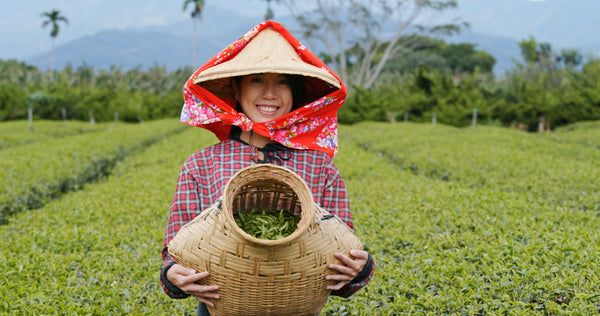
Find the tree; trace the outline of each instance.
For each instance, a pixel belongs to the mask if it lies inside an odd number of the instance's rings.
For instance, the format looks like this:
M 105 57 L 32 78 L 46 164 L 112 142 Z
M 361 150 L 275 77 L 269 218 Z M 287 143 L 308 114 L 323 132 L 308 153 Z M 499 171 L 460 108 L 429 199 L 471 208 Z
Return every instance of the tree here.
M 520 42 L 519 43 L 521 54 L 523 58 L 526 63 L 532 65 L 538 62 L 538 58 L 539 60 L 537 48 L 538 50 L 538 44 L 533 36 L 530 35 L 529 39 L 525 39 Z
M 561 58 L 563 61 L 565 68 L 570 69 L 577 67 L 582 64 L 583 58 L 583 57 L 579 51 L 575 49 L 563 49 L 561 52 Z
M 483 51 L 476 51 L 473 44 L 467 43 L 463 43 L 461 44 L 451 44 L 442 46 L 441 55 L 446 59 L 449 68 L 453 71 L 474 73 L 478 69 L 483 72 L 491 72 L 496 61 L 494 57 Z
M 52 72 L 54 71 L 54 55 L 55 39 L 60 31 L 58 22 L 63 22 L 68 24 L 68 19 L 60 15 L 60 11 L 56 10 L 53 10 L 49 12 L 45 12 L 40 15 L 47 19 L 42 23 L 42 27 L 47 27 L 45 26 L 51 25 L 51 30 L 50 34 L 52 42 L 51 51 L 51 63 L 50 76 L 52 82 L 53 76 Z
M 428 34 L 438 33 L 453 34 L 460 31 L 467 23 L 455 23 L 427 26 L 416 23 L 425 19 L 427 13 L 439 13 L 458 6 L 456 0 L 388 0 L 323 0 L 307 1 L 277 0 L 289 8 L 302 30 L 304 38 L 310 41 L 315 41 L 324 46 L 332 67 L 350 87 L 369 88 L 373 85 L 390 59 L 397 54 L 407 54 L 419 46 L 419 36 L 404 36 L 409 30 L 413 33 Z
M 409 73 L 420 67 L 426 67 L 429 69 L 436 69 L 441 72 L 464 73 L 473 73 L 477 69 L 483 73 L 491 73 L 496 61 L 494 57 L 484 51 L 476 50 L 474 45 L 469 43 L 447 44 L 443 40 L 425 37 L 421 37 L 418 42 L 422 43 L 414 50 L 401 56 L 396 56 L 390 59 L 384 68 L 384 72 Z
M 197 21 L 202 21 L 202 13 L 204 5 L 205 4 L 203 0 L 185 0 L 183 8 L 184 11 L 187 10 L 188 4 L 194 4 L 194 8 L 191 14 L 191 16 L 194 22 L 193 33 L 193 62 L 194 68 L 197 68 L 197 64 L 196 60 L 197 56 L 197 25 L 196 27 Z
M 267 10 L 264 17 L 265 21 L 272 20 L 274 16 L 273 10 L 271 8 L 271 0 L 266 0 L 267 2 Z
M 19 88 L 16 84 L 8 82 L 0 82 L 0 121 L 27 117 L 27 112 L 24 108 L 23 105 L 27 103 L 27 94 L 24 89 Z

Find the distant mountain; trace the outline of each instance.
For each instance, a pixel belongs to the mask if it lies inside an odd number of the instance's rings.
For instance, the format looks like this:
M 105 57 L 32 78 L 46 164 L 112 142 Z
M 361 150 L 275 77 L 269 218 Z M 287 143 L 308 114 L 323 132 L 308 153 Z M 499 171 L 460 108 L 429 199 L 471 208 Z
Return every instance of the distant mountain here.
M 190 19 L 159 27 L 155 26 L 140 28 L 120 30 L 105 30 L 91 36 L 86 36 L 56 47 L 55 56 L 55 68 L 60 69 L 69 64 L 76 67 L 84 63 L 102 69 L 107 69 L 112 65 L 117 65 L 125 69 L 139 68 L 145 69 L 156 64 L 166 66 L 170 71 L 186 66 L 193 66 L 193 20 Z M 197 66 L 201 65 L 229 44 L 260 22 L 256 19 L 237 16 L 229 12 L 214 8 L 209 15 L 204 15 L 202 23 L 197 23 Z M 50 65 L 51 54 L 48 52 L 28 59 L 27 62 L 42 69 L 48 69 Z
M 485 50 L 498 60 L 493 72 L 500 75 L 514 66 L 514 59 L 521 60 L 518 42 L 533 33 L 537 42 L 549 42 L 557 52 L 564 48 L 578 49 L 584 56 L 591 54 L 600 55 L 600 25 L 597 13 L 600 9 L 600 0 L 579 0 L 575 2 L 564 0 L 501 0 L 493 1 L 471 0 L 459 0 L 458 11 L 445 13 L 442 18 L 452 21 L 453 15 L 471 24 L 471 30 L 445 40 L 451 43 L 463 42 L 475 44 L 477 49 Z M 95 34 L 88 32 L 75 32 L 74 25 L 65 26 L 59 37 L 59 44 L 56 49 L 55 64 L 58 70 L 69 63 L 75 67 L 84 63 L 99 68 L 106 68 L 112 65 L 119 65 L 123 68 L 147 67 L 157 64 L 173 69 L 193 63 L 192 18 L 176 21 L 181 17 L 180 13 L 163 18 L 175 22 L 167 26 L 104 30 Z M 262 1 L 237 0 L 208 3 L 202 21 L 198 26 L 198 45 L 197 67 L 202 64 L 220 50 L 261 21 L 266 4 L 256 6 Z M 8 51 L 20 41 L 28 42 L 29 52 L 25 52 L 24 45 L 11 51 L 7 58 L 18 58 L 46 70 L 50 64 L 46 31 L 41 32 L 38 24 L 29 23 L 17 9 L 16 2 L 7 2 L 8 9 L 0 12 L 13 12 L 0 21 L 7 32 L 0 32 L 0 43 L 6 44 L 0 52 Z M 125 18 L 113 12 L 91 12 L 80 10 L 81 4 L 64 2 L 65 12 L 83 12 L 90 20 L 90 24 L 77 28 L 102 29 L 98 24 L 115 25 L 110 19 Z M 296 34 L 300 34 L 290 18 L 277 16 L 278 20 Z M 137 10 L 137 3 L 126 1 L 119 7 L 125 12 Z M 139 16 L 148 18 L 161 16 L 152 12 L 151 8 L 157 5 L 149 2 L 149 11 Z M 86 37 L 64 37 L 72 32 L 82 34 L 94 34 Z M 89 14 L 100 14 L 108 19 L 92 19 Z M 317 54 L 321 49 L 311 47 L 307 41 L 302 41 Z M 76 38 L 65 43 L 60 41 L 66 38 Z M 435 22 L 446 23 L 435 18 Z M 97 8 L 102 11 L 107 6 Z
M 518 42 L 534 34 L 537 42 L 548 42 L 559 51 L 564 48 L 578 49 L 584 55 L 590 52 L 600 53 L 600 24 L 600 0 L 579 0 L 575 1 L 561 0 L 501 0 L 497 1 L 467 0 L 458 0 L 459 6 L 458 14 L 465 20 L 470 23 L 473 30 L 481 34 L 511 38 Z
M 120 66 L 124 69 L 130 69 L 138 67 L 145 69 L 155 64 L 164 65 L 169 69 L 176 69 L 192 63 L 192 44 L 182 39 L 164 32 L 158 32 L 131 30 L 122 31 L 117 30 L 103 31 L 92 36 L 87 36 L 67 43 L 56 48 L 55 56 L 55 69 L 62 69 L 65 65 L 70 64 L 74 67 L 84 64 L 90 65 L 96 68 L 107 69 L 112 65 Z M 50 65 L 51 54 L 46 54 L 35 57 L 28 62 L 45 69 Z M 205 50 L 213 51 L 217 48 L 212 45 Z M 199 56 L 206 55 L 202 49 Z

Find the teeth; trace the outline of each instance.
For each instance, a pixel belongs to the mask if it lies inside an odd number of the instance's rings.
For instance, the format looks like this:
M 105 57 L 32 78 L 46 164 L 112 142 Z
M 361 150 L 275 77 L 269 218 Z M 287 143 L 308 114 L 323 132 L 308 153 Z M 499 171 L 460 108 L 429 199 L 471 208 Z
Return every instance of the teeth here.
M 269 106 L 258 106 L 258 109 L 262 111 L 269 112 L 273 112 L 277 110 L 278 108 L 279 107 Z

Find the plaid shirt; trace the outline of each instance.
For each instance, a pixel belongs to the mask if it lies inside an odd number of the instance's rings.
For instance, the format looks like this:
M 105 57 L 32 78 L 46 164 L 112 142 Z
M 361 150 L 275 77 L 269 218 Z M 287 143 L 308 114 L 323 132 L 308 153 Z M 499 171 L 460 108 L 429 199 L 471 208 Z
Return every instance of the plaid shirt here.
M 228 139 L 219 143 L 196 152 L 185 161 L 180 172 L 170 211 L 162 250 L 163 264 L 161 276 L 161 283 L 166 293 L 173 298 L 183 298 L 189 296 L 166 280 L 166 272 L 174 263 L 173 258 L 169 255 L 167 247 L 169 242 L 183 225 L 194 219 L 201 211 L 206 209 L 218 200 L 227 182 L 237 171 L 254 164 L 252 160 L 253 149 L 247 144 L 237 139 Z M 262 151 L 267 158 L 271 157 L 270 162 L 277 163 L 295 172 L 303 178 L 311 190 L 315 202 L 325 209 L 341 218 L 349 227 L 353 227 L 348 200 L 344 183 L 338 170 L 331 159 L 323 153 L 313 150 L 300 150 L 290 149 L 280 146 L 279 148 L 267 145 Z M 365 285 L 373 274 L 373 260 L 370 256 L 367 268 L 370 267 L 371 271 L 364 271 L 360 274 L 368 273 L 359 282 L 351 283 L 333 295 L 348 297 Z

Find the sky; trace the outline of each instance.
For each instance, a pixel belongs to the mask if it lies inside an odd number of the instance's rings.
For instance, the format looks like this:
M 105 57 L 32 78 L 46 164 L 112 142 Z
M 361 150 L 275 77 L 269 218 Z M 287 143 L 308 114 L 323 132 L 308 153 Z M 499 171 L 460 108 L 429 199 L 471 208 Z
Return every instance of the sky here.
M 50 27 L 42 28 L 43 19 L 40 14 L 57 9 L 68 19 L 68 24 L 60 24 L 61 28 L 56 41 L 56 45 L 70 41 L 86 35 L 92 35 L 102 30 L 111 29 L 122 29 L 149 26 L 158 26 L 171 24 L 182 20 L 189 19 L 191 8 L 183 12 L 183 1 L 163 0 L 60 0 L 49 1 L 35 0 L 0 0 L 0 58 L 4 59 L 13 58 L 26 58 L 39 53 L 50 48 Z M 265 1 L 259 0 L 235 0 L 221 1 L 207 0 L 207 9 L 213 5 L 232 9 L 243 15 L 250 15 L 254 14 L 263 15 L 267 6 Z
M 43 30 L 41 13 L 56 9 L 69 19 L 68 25 L 63 25 L 56 41 L 57 45 L 104 30 L 166 25 L 188 19 L 191 10 L 183 11 L 183 0 L 176 1 L 154 0 L 64 0 L 47 1 L 37 0 L 0 0 L 0 59 L 16 58 L 21 60 L 49 51 L 50 43 L 49 28 Z M 570 14 L 578 16 L 570 19 L 573 23 L 591 21 L 600 21 L 600 0 L 458 0 L 459 10 L 445 17 L 455 15 L 470 23 L 472 31 L 488 35 L 501 36 L 518 40 L 526 38 L 530 34 L 542 39 L 557 39 L 567 46 L 583 31 L 597 31 L 599 23 L 593 26 L 585 24 L 572 31 L 560 23 L 549 23 L 548 19 L 557 17 L 567 8 Z M 206 0 L 205 14 L 210 11 L 211 5 L 236 11 L 239 15 L 263 17 L 268 3 L 264 0 Z M 273 4 L 276 15 L 285 9 Z

